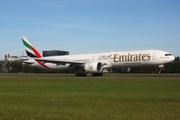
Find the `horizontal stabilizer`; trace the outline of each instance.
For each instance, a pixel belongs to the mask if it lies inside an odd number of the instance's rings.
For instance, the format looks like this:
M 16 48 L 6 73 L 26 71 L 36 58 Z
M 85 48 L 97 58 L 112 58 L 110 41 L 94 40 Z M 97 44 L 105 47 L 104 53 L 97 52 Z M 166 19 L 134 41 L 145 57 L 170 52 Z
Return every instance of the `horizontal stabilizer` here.
M 27 61 L 23 61 L 22 63 L 27 64 L 34 64 L 34 62 Z

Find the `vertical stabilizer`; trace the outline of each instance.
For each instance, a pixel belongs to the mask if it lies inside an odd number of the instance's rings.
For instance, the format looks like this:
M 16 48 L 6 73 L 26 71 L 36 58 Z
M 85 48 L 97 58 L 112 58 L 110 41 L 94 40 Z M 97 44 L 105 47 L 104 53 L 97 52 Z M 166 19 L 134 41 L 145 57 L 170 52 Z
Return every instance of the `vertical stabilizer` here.
M 39 53 L 29 41 L 26 37 L 22 37 L 22 39 L 26 52 L 28 56 L 29 57 L 33 58 L 33 62 L 34 60 L 34 58 L 41 58 L 41 55 Z M 49 69 L 51 69 L 41 61 L 35 60 L 37 64 L 38 62 L 38 65 L 36 66 L 41 67 Z M 29 61 L 30 59 L 25 62 L 30 63 Z M 31 62 L 32 64 L 32 61 Z
M 26 52 L 29 57 L 41 58 L 41 55 L 40 54 L 29 41 L 26 37 L 22 37 L 22 39 Z

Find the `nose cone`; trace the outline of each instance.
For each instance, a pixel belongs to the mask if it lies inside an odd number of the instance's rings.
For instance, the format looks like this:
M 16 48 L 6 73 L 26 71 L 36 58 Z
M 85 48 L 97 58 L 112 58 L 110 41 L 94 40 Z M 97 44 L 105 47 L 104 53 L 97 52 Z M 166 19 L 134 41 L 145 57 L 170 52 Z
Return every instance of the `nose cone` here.
M 172 55 L 172 61 L 176 60 L 175 59 L 174 55 L 173 57 Z
M 166 56 L 164 58 L 164 62 L 167 63 L 171 62 L 175 60 L 175 57 L 171 55 Z
M 173 56 L 169 56 L 169 57 L 165 59 L 165 62 L 169 63 L 170 62 L 174 61 L 175 59 L 175 57 Z

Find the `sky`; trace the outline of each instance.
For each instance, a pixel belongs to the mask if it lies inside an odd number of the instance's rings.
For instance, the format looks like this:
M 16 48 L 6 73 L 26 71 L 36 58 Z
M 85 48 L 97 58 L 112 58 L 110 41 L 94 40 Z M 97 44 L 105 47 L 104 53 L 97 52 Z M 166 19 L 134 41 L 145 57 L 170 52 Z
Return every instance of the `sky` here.
M 42 50 L 63 50 L 68 51 L 72 54 L 76 54 L 93 53 L 115 51 L 139 50 L 144 49 L 157 49 L 167 51 L 176 56 L 180 56 L 180 1 L 178 0 L 0 0 L 0 60 L 4 59 L 4 54 L 17 55 L 26 55 L 21 37 L 26 36 L 35 47 L 42 55 Z

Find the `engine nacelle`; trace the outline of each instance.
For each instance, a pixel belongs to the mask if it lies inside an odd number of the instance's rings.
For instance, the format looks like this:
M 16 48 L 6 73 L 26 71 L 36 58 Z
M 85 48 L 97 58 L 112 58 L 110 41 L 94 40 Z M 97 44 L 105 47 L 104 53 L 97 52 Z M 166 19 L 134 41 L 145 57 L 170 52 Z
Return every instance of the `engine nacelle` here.
M 84 67 L 85 71 L 91 73 L 100 73 L 102 70 L 102 64 L 99 62 L 89 62 L 91 63 L 86 63 Z

